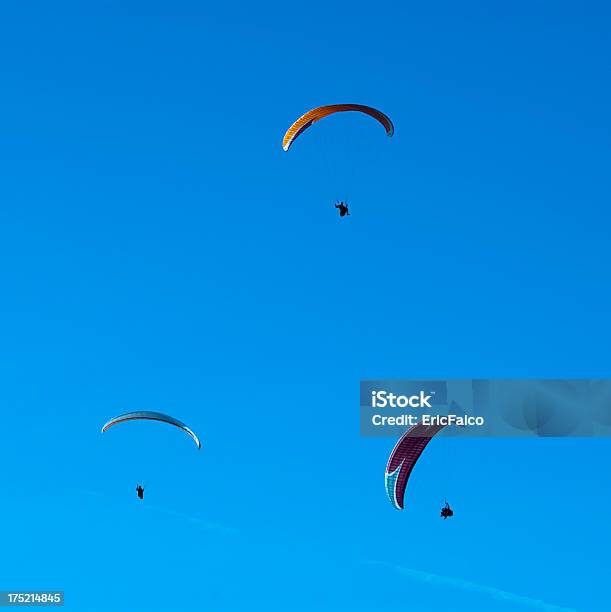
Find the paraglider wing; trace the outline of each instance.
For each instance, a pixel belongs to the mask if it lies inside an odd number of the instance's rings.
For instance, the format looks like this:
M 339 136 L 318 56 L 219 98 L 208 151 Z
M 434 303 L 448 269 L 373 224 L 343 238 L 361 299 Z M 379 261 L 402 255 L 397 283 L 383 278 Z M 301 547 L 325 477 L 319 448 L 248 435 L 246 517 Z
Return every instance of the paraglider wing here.
M 375 119 L 382 124 L 385 129 L 388 136 L 392 137 L 394 133 L 394 127 L 390 118 L 380 111 L 369 106 L 354 104 L 336 104 L 330 105 L 322 106 L 309 111 L 292 124 L 285 134 L 283 140 L 283 150 L 288 151 L 294 140 L 304 131 L 314 123 L 325 117 L 335 113 L 351 111 L 361 112 L 367 114 Z
M 198 438 L 194 432 L 182 422 L 168 415 L 162 413 L 149 411 L 141 411 L 137 412 L 131 412 L 116 417 L 108 421 L 102 428 L 102 433 L 106 431 L 111 427 L 119 423 L 135 420 L 151 420 L 163 422 L 177 427 L 189 435 L 196 444 L 199 450 L 201 448 L 201 444 Z
M 390 501 L 396 509 L 403 509 L 406 486 L 413 468 L 426 446 L 435 434 L 439 432 L 445 426 L 428 426 L 417 424 L 404 433 L 397 443 L 390 456 L 386 467 L 385 480 L 386 490 Z

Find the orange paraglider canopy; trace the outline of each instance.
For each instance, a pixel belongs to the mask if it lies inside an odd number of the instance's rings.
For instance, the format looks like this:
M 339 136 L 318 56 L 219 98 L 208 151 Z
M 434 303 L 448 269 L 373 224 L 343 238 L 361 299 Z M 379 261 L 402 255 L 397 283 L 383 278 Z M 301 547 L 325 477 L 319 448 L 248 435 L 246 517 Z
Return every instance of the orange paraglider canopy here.
M 337 104 L 322 106 L 309 111 L 292 124 L 285 134 L 283 140 L 283 149 L 287 152 L 294 140 L 304 131 L 314 123 L 325 117 L 335 113 L 352 111 L 365 113 L 372 117 L 382 124 L 385 129 L 388 136 L 392 137 L 394 133 L 394 127 L 390 118 L 380 111 L 368 106 L 356 104 Z

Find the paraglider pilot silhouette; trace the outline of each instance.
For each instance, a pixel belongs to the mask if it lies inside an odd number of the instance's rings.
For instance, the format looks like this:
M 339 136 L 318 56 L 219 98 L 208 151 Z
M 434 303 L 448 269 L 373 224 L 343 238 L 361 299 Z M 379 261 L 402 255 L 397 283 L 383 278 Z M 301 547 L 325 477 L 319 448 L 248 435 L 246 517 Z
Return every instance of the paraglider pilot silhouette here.
M 444 520 L 450 517 L 454 514 L 447 501 L 446 501 L 444 506 L 441 510 L 440 516 L 444 518 Z
M 347 202 L 340 201 L 335 203 L 335 209 L 339 209 L 339 213 L 341 217 L 346 216 L 346 215 L 350 216 L 350 214 L 348 208 Z
M 142 486 L 139 485 L 136 487 L 136 491 L 139 499 L 143 499 L 144 489 Z

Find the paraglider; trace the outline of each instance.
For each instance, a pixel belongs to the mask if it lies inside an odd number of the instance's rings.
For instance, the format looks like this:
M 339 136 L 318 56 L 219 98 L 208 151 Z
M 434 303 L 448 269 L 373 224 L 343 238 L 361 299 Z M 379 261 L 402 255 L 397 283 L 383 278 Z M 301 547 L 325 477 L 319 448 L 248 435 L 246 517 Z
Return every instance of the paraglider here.
M 162 413 L 150 411 L 137 411 L 123 414 L 112 419 L 105 423 L 101 430 L 102 434 L 115 425 L 125 422 L 141 420 L 156 421 L 169 424 L 185 432 L 193 441 L 196 445 L 198 449 L 201 449 L 201 444 L 196 434 L 188 427 L 183 423 L 177 419 L 168 415 Z M 143 500 L 145 487 L 138 484 L 136 488 L 136 492 L 139 499 Z
M 390 455 L 386 469 L 385 478 L 386 491 L 390 501 L 396 509 L 404 509 L 404 499 L 407 482 L 416 463 L 429 442 L 445 425 L 437 425 L 433 426 L 418 424 L 408 429 L 398 441 Z
M 200 450 L 202 445 L 194 432 L 182 422 L 168 415 L 162 413 L 149 411 L 139 411 L 137 412 L 131 412 L 116 417 L 108 421 L 102 428 L 102 433 L 107 431 L 108 429 L 117 424 L 129 421 L 140 420 L 151 420 L 166 423 L 174 426 L 185 432 L 195 443 Z
M 348 208 L 347 202 L 340 201 L 335 203 L 335 208 L 340 210 L 339 211 L 340 217 L 343 217 L 347 215 L 350 216 L 350 214 Z
M 440 516 L 445 520 L 449 517 L 453 516 L 454 512 L 453 511 L 450 507 L 449 503 L 446 501 L 444 506 L 441 510 Z
M 385 129 L 388 136 L 392 137 L 394 133 L 394 127 L 392 122 L 388 116 L 376 109 L 368 106 L 356 104 L 335 104 L 318 107 L 307 112 L 291 125 L 284 136 L 282 144 L 284 151 L 288 151 L 295 139 L 313 124 L 321 119 L 333 114 L 340 112 L 354 111 L 364 113 L 377 120 Z

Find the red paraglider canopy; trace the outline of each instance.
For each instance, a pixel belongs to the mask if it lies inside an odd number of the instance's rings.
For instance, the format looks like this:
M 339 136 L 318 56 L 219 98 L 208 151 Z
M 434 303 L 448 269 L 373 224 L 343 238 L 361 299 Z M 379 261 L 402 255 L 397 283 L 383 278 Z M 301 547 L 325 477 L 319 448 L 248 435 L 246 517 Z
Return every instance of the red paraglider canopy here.
M 291 125 L 285 134 L 283 140 L 283 149 L 287 152 L 297 137 L 313 124 L 321 119 L 333 114 L 341 112 L 360 112 L 368 115 L 377 120 L 384 128 L 388 136 L 392 137 L 394 133 L 394 127 L 392 122 L 389 117 L 382 112 L 374 108 L 365 105 L 355 104 L 334 104 L 319 107 L 311 110 L 304 114 Z
M 386 469 L 385 478 L 386 491 L 390 501 L 396 509 L 403 509 L 406 486 L 412 470 L 426 446 L 435 434 L 445 427 L 442 424 L 433 426 L 417 424 L 404 433 L 395 446 L 389 458 Z

